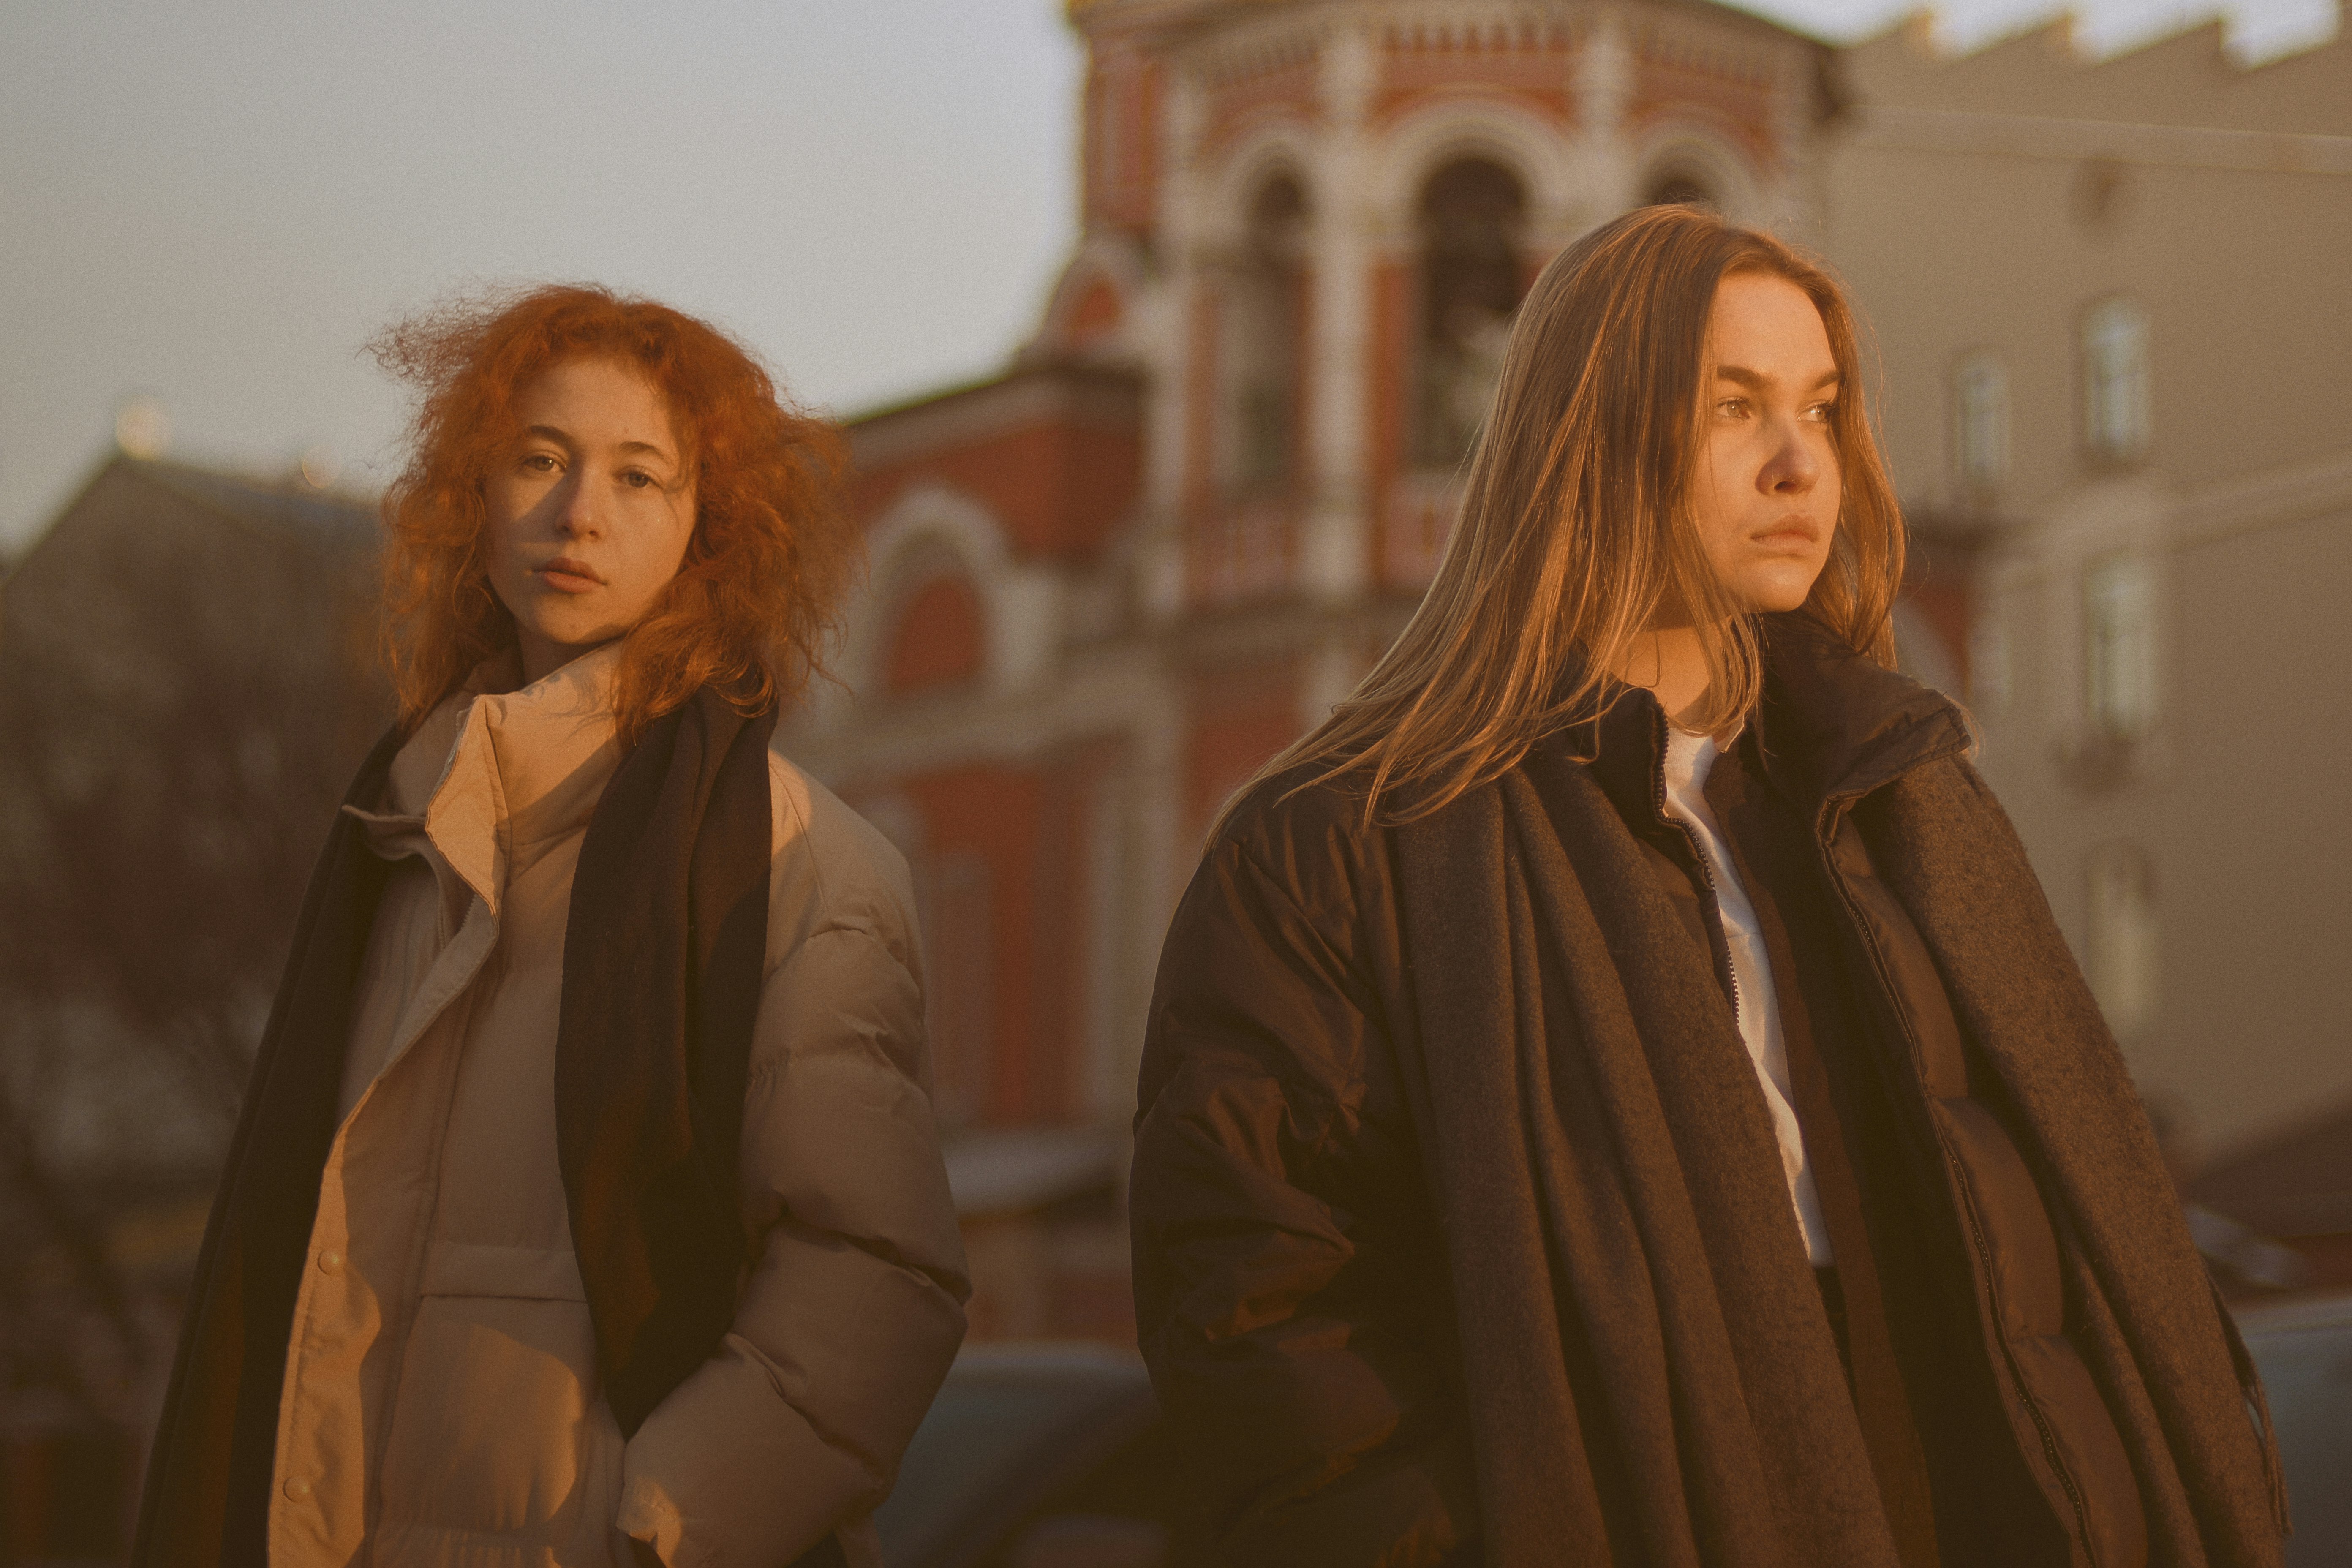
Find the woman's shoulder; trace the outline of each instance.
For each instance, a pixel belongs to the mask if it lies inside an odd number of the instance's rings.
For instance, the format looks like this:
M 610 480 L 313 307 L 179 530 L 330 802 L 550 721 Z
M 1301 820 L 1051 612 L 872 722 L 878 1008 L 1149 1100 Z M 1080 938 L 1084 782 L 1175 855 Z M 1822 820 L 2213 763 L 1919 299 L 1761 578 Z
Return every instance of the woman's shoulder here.
M 1353 770 L 1327 777 L 1323 769 L 1310 765 L 1272 774 L 1248 786 L 1228 807 L 1207 845 L 1207 858 L 1231 858 L 1241 861 L 1253 876 L 1276 887 L 1292 901 L 1311 911 L 1354 910 L 1386 887 L 1389 832 L 1370 818 L 1368 778 Z
M 867 932 L 911 966 L 916 919 L 911 876 L 904 855 L 874 825 L 781 752 L 769 753 L 772 833 L 769 950 L 772 963 L 819 931 L 845 928 Z

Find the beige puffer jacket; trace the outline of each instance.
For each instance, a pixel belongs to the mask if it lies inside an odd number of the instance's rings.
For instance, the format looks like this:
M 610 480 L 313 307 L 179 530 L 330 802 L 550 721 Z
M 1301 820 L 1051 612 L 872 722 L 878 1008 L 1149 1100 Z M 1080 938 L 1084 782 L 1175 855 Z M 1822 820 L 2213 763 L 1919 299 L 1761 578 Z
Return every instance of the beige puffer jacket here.
M 741 1144 L 740 1200 L 748 1233 L 762 1239 L 722 1351 L 678 1386 L 625 1444 L 598 1389 L 593 1333 L 571 1241 L 557 1152 L 552 1076 L 571 880 L 589 819 L 621 756 L 609 700 L 619 649 L 614 645 L 508 695 L 488 668 L 429 718 L 396 757 L 381 811 L 357 814 L 391 870 L 359 983 L 341 1099 L 290 1342 L 281 1405 L 269 1540 L 273 1565 L 628 1566 L 635 1535 L 673 1566 L 784 1563 L 838 1527 L 852 1561 L 878 1561 L 868 1521 L 962 1336 L 965 1267 L 932 1121 L 911 895 L 903 860 L 873 828 L 782 757 L 772 756 L 772 854 L 765 979 L 751 1049 Z

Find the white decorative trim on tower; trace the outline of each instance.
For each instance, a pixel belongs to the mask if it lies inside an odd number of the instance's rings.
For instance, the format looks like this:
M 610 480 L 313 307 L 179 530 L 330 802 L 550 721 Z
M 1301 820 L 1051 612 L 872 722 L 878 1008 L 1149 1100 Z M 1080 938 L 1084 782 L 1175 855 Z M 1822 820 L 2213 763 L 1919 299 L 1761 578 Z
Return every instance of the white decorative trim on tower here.
M 1202 176 L 1209 197 L 1196 216 L 1194 255 L 1223 265 L 1247 244 L 1250 207 L 1268 181 L 1286 174 L 1298 182 L 1311 218 L 1320 210 L 1329 179 L 1324 163 L 1325 142 L 1313 130 L 1295 121 L 1286 120 L 1259 125 Z
M 1200 167 L 1199 148 L 1205 114 L 1202 86 L 1192 72 L 1172 70 L 1161 110 L 1165 162 L 1160 194 L 1159 247 L 1165 280 L 1160 289 L 1158 363 L 1146 393 L 1144 472 L 1135 563 L 1136 600 L 1148 623 L 1160 626 L 1176 621 L 1184 612 L 1186 591 L 1182 513 L 1189 453 L 1188 408 L 1199 276 L 1192 260 L 1202 239 L 1196 230 L 1203 216 L 1206 177 Z
M 1764 183 L 1757 221 L 1783 237 L 1809 244 L 1816 243 L 1824 205 L 1819 182 L 1819 161 L 1813 150 L 1813 124 L 1821 107 L 1820 63 L 1799 51 L 1786 53 L 1776 74 L 1773 99 L 1773 133 L 1781 156 L 1779 166 Z
M 1636 200 L 1635 172 L 1625 135 L 1625 118 L 1633 89 L 1633 63 L 1631 45 L 1622 17 L 1612 7 L 1599 12 L 1578 60 L 1576 89 L 1580 120 L 1577 142 L 1581 166 L 1579 174 L 1600 215 L 1622 211 Z
M 1481 93 L 1435 95 L 1396 122 L 1371 148 L 1366 195 L 1378 233 L 1386 247 L 1402 255 L 1419 247 L 1418 207 L 1428 181 L 1450 162 L 1469 157 L 1490 159 L 1518 178 L 1527 199 L 1527 232 L 1531 242 L 1564 241 L 1591 225 L 1591 200 L 1579 179 L 1575 161 L 1557 129 L 1535 113 L 1506 99 Z
M 1311 599 L 1337 603 L 1358 597 L 1370 584 L 1371 571 L 1370 500 L 1363 482 L 1368 417 L 1366 394 L 1370 379 L 1370 260 L 1363 219 L 1350 194 L 1361 188 L 1365 117 L 1377 82 L 1378 67 L 1368 33 L 1351 26 L 1329 35 L 1318 62 L 1318 88 L 1324 121 L 1313 216 L 1307 458 L 1307 503 L 1299 535 L 1298 584 Z
M 1736 223 L 1770 225 L 1757 170 L 1746 157 L 1729 145 L 1718 124 L 1694 115 L 1678 115 L 1653 120 L 1628 147 L 1628 165 L 1633 176 L 1634 200 L 1639 200 L 1645 184 L 1668 171 L 1697 174 L 1716 193 L 1723 215 Z
M 846 621 L 856 632 L 844 650 L 838 670 L 846 685 L 862 695 L 879 692 L 888 648 L 898 629 L 898 607 L 910 591 L 940 574 L 924 560 L 946 558 L 967 577 L 982 604 L 985 684 L 996 695 L 1012 695 L 1034 688 L 1050 676 L 1061 647 L 1067 584 L 1052 566 L 1019 561 L 995 513 L 980 500 L 942 485 L 925 485 L 908 490 L 875 522 L 866 537 L 873 570 L 868 586 Z

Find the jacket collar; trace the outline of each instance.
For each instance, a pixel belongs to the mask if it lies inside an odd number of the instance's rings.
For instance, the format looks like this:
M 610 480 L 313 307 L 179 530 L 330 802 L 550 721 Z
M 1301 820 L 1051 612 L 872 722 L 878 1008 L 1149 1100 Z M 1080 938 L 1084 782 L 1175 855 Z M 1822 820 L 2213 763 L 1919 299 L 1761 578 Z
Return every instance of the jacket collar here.
M 519 662 L 511 651 L 488 659 L 428 716 L 394 758 L 381 812 L 350 809 L 382 849 L 419 830 L 495 917 L 509 874 L 548 844 L 583 830 L 621 757 L 613 703 L 621 645 L 616 641 L 597 648 L 528 686 L 519 686 Z
M 1759 617 L 1765 679 L 1763 698 L 1750 722 L 1767 778 L 1790 800 L 1814 816 L 1831 804 L 1861 797 L 1925 763 L 1966 750 L 1971 737 L 1958 709 L 1942 695 L 1859 654 L 1827 627 L 1801 611 Z M 1563 737 L 1572 757 L 1584 762 L 1622 817 L 1644 823 L 1659 816 L 1659 760 L 1665 740 L 1665 716 L 1650 691 L 1612 680 L 1602 684 L 1601 713 L 1570 727 Z
M 1966 751 L 1973 738 L 1958 708 L 1947 697 L 1861 654 L 1811 616 L 1801 611 L 1769 614 L 1759 618 L 1766 676 L 1763 697 L 1753 721 L 1766 775 L 1786 797 L 1813 812 L 1860 798 L 1928 763 Z
M 1660 704 L 1649 690 L 1612 680 L 1605 685 L 1601 698 L 1608 704 L 1597 717 L 1579 726 L 1571 742 L 1578 756 L 1591 758 L 1587 765 L 1622 818 L 1630 823 L 1649 824 L 1662 819 L 1661 760 L 1665 742 L 1667 720 Z

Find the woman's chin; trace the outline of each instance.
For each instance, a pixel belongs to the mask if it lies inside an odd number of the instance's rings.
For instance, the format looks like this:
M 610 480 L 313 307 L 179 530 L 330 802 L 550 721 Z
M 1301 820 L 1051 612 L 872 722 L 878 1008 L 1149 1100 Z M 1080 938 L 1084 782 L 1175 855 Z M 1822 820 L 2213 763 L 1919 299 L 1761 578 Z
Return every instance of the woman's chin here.
M 580 652 L 585 651 L 622 635 L 625 627 L 613 627 L 600 618 L 580 617 L 541 616 L 520 624 L 542 644 Z
M 1786 612 L 1801 608 L 1807 603 L 1818 575 L 1817 572 L 1772 572 L 1759 574 L 1744 584 L 1741 598 L 1757 613 Z

